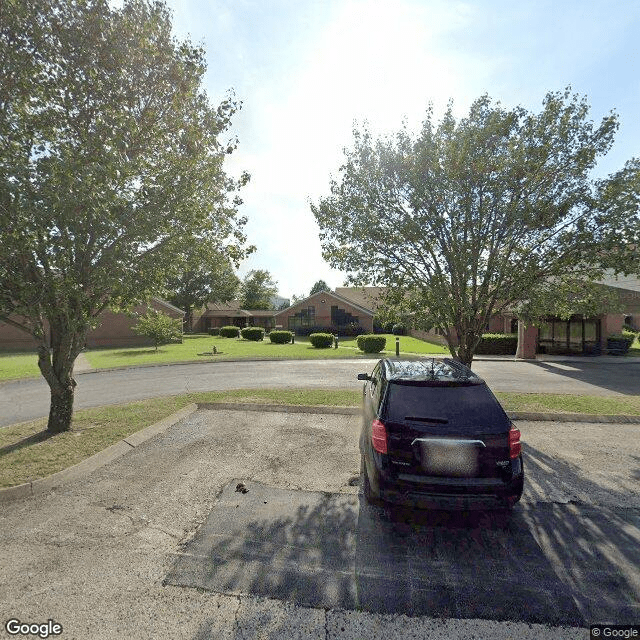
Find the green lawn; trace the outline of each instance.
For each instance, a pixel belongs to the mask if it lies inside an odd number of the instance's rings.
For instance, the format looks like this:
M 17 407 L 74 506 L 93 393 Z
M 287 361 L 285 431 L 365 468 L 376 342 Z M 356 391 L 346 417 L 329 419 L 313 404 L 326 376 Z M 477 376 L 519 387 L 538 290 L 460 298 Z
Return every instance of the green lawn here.
M 240 358 L 324 359 L 329 358 L 343 358 L 376 357 L 370 355 L 366 356 L 356 348 L 355 339 L 339 340 L 339 348 L 317 349 L 310 345 L 307 338 L 295 337 L 295 344 L 280 345 L 271 343 L 267 338 L 259 343 L 242 339 L 226 338 L 201 335 L 186 335 L 182 344 L 163 345 L 156 351 L 152 348 L 103 349 L 87 351 L 85 355 L 92 366 L 96 368 L 103 368 L 152 363 L 162 363 L 197 360 L 222 360 Z M 403 336 L 400 340 L 401 353 L 426 353 L 441 354 L 449 352 L 439 345 Z M 395 336 L 388 336 L 387 349 L 384 354 L 395 354 Z M 219 353 L 215 356 L 210 353 L 214 345 Z
M 27 353 L 0 353 L 0 380 L 19 379 L 23 378 L 36 377 L 41 375 L 37 363 L 37 355 L 34 351 Z

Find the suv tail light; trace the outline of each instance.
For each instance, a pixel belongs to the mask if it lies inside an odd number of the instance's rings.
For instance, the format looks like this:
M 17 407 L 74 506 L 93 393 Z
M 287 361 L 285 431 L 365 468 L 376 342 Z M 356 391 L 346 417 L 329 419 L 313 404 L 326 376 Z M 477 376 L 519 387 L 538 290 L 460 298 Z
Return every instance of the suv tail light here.
M 387 432 L 384 423 L 377 419 L 375 419 L 372 424 L 372 441 L 373 447 L 377 452 L 385 454 L 387 453 Z
M 515 426 L 511 425 L 508 438 L 509 442 L 509 451 L 510 459 L 516 459 L 521 453 L 522 448 L 520 440 L 521 432 Z

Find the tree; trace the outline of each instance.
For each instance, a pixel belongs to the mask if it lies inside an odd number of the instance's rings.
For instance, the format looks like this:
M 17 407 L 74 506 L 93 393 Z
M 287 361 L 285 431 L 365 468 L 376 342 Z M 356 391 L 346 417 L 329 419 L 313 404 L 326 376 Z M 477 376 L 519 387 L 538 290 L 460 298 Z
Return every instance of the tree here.
M 180 318 L 174 319 L 167 315 L 153 310 L 149 310 L 146 315 L 139 317 L 137 324 L 131 329 L 136 333 L 147 337 L 153 340 L 156 352 L 159 344 L 167 344 L 182 339 L 182 321 Z
M 330 289 L 326 282 L 323 280 L 318 280 L 312 287 L 309 295 L 312 295 L 319 292 L 324 291 L 329 291 Z
M 271 274 L 266 270 L 251 270 L 245 277 L 240 286 L 240 295 L 241 307 L 245 309 L 262 309 L 267 310 L 273 308 L 271 298 L 277 294 L 277 282 L 273 281 Z
M 220 140 L 239 106 L 232 96 L 213 108 L 201 87 L 205 66 L 203 49 L 172 38 L 169 12 L 161 2 L 126 0 L 121 9 L 111 9 L 107 0 L 4 0 L 0 22 L 0 319 L 31 334 L 38 341 L 38 365 L 51 390 L 48 431 L 58 432 L 70 429 L 74 398 L 73 362 L 85 343 L 86 333 L 103 310 L 128 308 L 162 290 L 168 276 L 177 274 L 180 256 L 196 237 L 203 238 L 237 261 L 244 256 L 243 219 L 236 214 L 240 201 L 234 192 L 249 179 L 245 173 L 236 181 L 225 174 L 222 164 L 237 142 Z
M 451 103 L 437 126 L 430 107 L 420 132 L 414 139 L 405 128 L 391 138 L 374 140 L 366 128 L 354 131 L 354 148 L 347 150 L 340 181 L 331 182 L 331 194 L 311 206 L 320 228 L 323 255 L 331 266 L 350 272 L 350 283 L 386 285 L 385 305 L 399 315 L 409 314 L 416 329 L 431 324 L 444 332 L 452 356 L 469 366 L 489 316 L 537 296 L 550 281 L 565 289 L 571 282 L 599 280 L 606 265 L 630 274 L 638 264 L 637 253 L 626 261 L 611 261 L 612 251 L 620 252 L 621 244 L 638 246 L 638 164 L 632 161 L 624 171 L 598 183 L 589 178 L 598 158 L 610 149 L 618 123 L 614 113 L 603 118 L 597 127 L 590 121 L 587 101 L 567 91 L 546 94 L 540 114 L 530 113 L 520 106 L 508 111 L 483 95 L 472 104 L 468 116 L 456 122 Z
M 216 248 L 209 246 L 206 241 L 196 241 L 183 258 L 181 273 L 169 279 L 167 286 L 168 292 L 167 297 L 169 301 L 185 311 L 185 330 L 189 332 L 193 330 L 193 309 L 201 307 L 208 302 L 227 301 L 235 299 L 240 284 L 240 280 L 235 273 L 231 260 Z

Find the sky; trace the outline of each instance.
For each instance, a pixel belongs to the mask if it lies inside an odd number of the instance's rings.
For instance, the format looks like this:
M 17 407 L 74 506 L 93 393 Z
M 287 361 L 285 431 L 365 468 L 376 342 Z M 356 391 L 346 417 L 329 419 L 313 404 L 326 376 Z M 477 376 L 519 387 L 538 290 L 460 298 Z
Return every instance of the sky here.
M 204 86 L 212 102 L 219 103 L 232 90 L 243 105 L 235 117 L 231 133 L 240 141 L 226 168 L 232 176 L 248 170 L 252 180 L 242 191 L 241 214 L 248 216 L 247 236 L 258 250 L 240 266 L 240 277 L 252 269 L 267 269 L 277 282 L 280 296 L 306 295 L 317 280 L 324 279 L 331 288 L 343 285 L 347 274 L 331 269 L 322 257 L 318 228 L 309 205 L 328 195 L 330 180 L 338 177 L 344 148 L 351 147 L 353 126 L 367 121 L 374 134 L 383 135 L 398 131 L 405 119 L 411 131 L 418 129 L 431 101 L 437 120 L 451 98 L 457 118 L 465 115 L 474 99 L 485 93 L 506 107 L 520 106 L 539 113 L 545 93 L 571 86 L 574 92 L 587 96 L 595 123 L 615 109 L 621 123 L 612 150 L 597 165 L 598 178 L 620 169 L 629 158 L 640 156 L 640 3 L 635 0 L 470 1 L 442 0 L 165 0 L 172 11 L 175 36 L 204 45 L 208 65 Z

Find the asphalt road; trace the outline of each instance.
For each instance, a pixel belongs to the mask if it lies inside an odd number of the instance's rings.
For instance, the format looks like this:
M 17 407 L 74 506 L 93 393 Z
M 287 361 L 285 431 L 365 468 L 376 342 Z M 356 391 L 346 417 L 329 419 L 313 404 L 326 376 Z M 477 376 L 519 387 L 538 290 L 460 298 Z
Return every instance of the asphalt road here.
M 5 616 L 27 621 L 55 620 L 64 626 L 63 638 L 141 638 L 330 640 L 369 638 L 373 640 L 486 638 L 534 640 L 587 638 L 589 622 L 636 622 L 640 613 L 640 494 L 636 475 L 640 448 L 635 425 L 521 422 L 527 478 L 523 499 L 507 525 L 487 515 L 409 514 L 367 507 L 357 493 L 359 416 L 200 410 L 101 469 L 48 495 L 3 505 L 0 511 L 0 608 Z M 245 483 L 249 493 L 235 492 L 238 481 Z
M 225 390 L 240 388 L 347 388 L 358 389 L 360 385 L 356 378 L 358 372 L 371 371 L 376 360 L 342 360 L 226 362 L 151 367 L 84 373 L 77 376 L 78 386 L 76 391 L 75 408 L 81 408 L 127 402 L 146 398 L 197 391 Z M 640 363 L 599 363 L 593 359 L 577 362 L 475 361 L 472 369 L 485 379 L 494 391 L 563 393 L 601 395 L 634 395 L 640 393 Z M 44 380 L 40 378 L 0 384 L 0 426 L 47 416 L 49 407 L 49 390 Z

